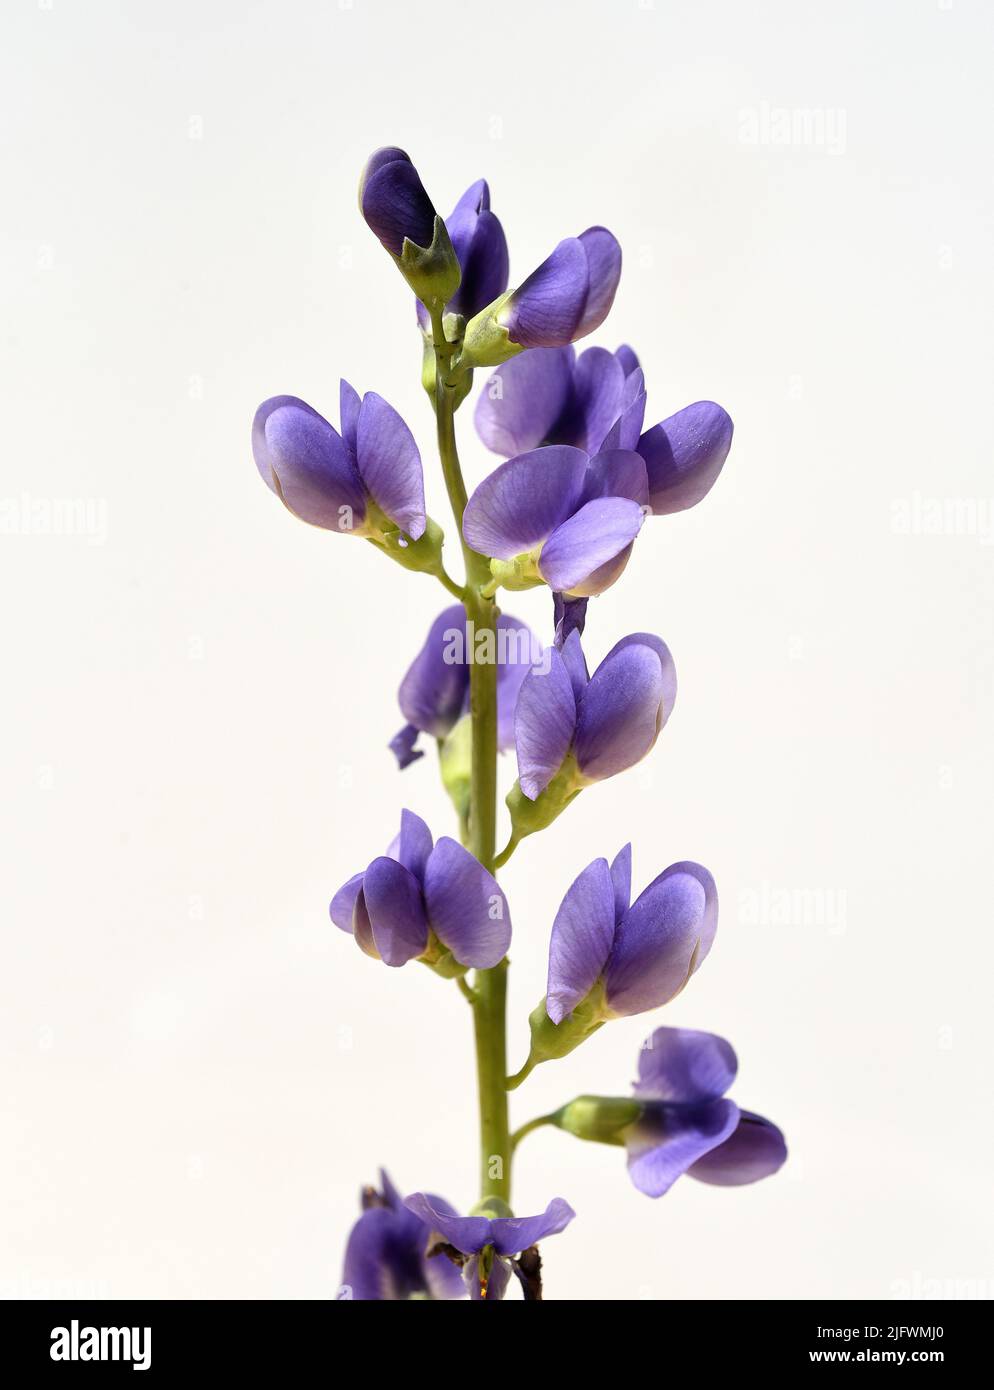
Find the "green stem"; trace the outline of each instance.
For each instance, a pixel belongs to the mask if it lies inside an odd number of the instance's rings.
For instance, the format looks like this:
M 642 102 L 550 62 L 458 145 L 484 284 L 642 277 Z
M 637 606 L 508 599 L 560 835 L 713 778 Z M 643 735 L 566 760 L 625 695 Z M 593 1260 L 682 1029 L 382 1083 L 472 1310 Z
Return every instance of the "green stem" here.
M 509 1091 L 517 1088 L 531 1074 L 538 1062 L 530 1057 L 518 1072 L 506 1079 L 505 1085 L 505 1089 Z
M 556 1116 L 553 1112 L 533 1119 L 515 1131 L 511 1138 L 512 1154 L 526 1136 L 539 1128 L 556 1123 Z
M 490 579 L 489 560 L 473 551 L 462 538 L 462 519 L 467 499 L 455 438 L 454 417 L 457 384 L 451 374 L 452 345 L 446 341 L 440 313 L 432 313 L 432 331 L 436 349 L 436 411 L 438 446 L 447 493 L 462 543 L 467 581 L 462 598 L 476 638 L 470 645 L 471 778 L 469 816 L 469 849 L 483 866 L 493 873 L 496 855 L 497 721 L 496 604 L 480 592 Z M 511 1152 L 506 1089 L 506 984 L 507 960 L 490 969 L 475 972 L 474 1015 L 479 1101 L 481 1199 L 495 1196 L 509 1203 L 511 1187 Z M 479 663 L 474 658 L 479 633 L 490 634 L 483 639 L 493 658 Z

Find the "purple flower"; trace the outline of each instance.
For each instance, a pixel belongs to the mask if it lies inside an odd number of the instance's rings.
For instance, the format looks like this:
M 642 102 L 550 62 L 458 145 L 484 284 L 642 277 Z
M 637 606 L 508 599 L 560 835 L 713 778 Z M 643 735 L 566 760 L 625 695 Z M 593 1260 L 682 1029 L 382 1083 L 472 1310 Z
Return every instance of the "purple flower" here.
M 581 1139 L 626 1147 L 630 1177 L 638 1190 L 652 1197 L 662 1196 L 683 1173 L 711 1185 L 737 1186 L 752 1183 L 776 1172 L 788 1157 L 783 1132 L 762 1116 L 741 1109 L 724 1095 L 736 1077 L 737 1059 L 729 1043 L 706 1032 L 666 1027 L 657 1029 L 643 1045 L 633 1098 L 580 1096 L 552 1116 L 552 1123 Z
M 435 1299 L 457 1299 L 465 1294 L 461 1272 L 442 1254 L 429 1254 L 431 1231 L 404 1203 L 386 1172 L 380 1170 L 382 1192 L 371 1187 L 364 1189 L 361 1199 L 363 1211 L 350 1234 L 346 1250 L 340 1297 L 369 1301 L 405 1300 L 415 1297 Z M 454 1209 L 440 1197 L 433 1196 L 429 1199 L 436 1210 L 455 1216 Z
M 399 692 L 399 705 L 408 724 L 389 743 L 402 769 L 424 754 L 416 747 L 419 732 L 444 739 L 469 710 L 470 666 L 474 660 L 497 662 L 498 746 L 502 751 L 514 745 L 514 712 L 520 687 L 530 667 L 541 658 L 542 648 L 528 627 L 510 615 L 502 612 L 497 623 L 496 651 L 483 651 L 478 638 L 488 637 L 490 633 L 476 634 L 461 605 L 452 605 L 434 620 L 425 642 L 402 681 Z
M 428 248 L 433 240 L 436 211 L 409 156 L 401 148 L 385 147 L 374 152 L 367 162 L 360 181 L 360 207 L 363 216 L 384 247 L 395 256 L 401 255 L 405 238 L 422 248 Z
M 503 294 L 508 284 L 509 260 L 506 238 L 501 223 L 491 210 L 489 186 L 485 180 L 478 180 L 462 196 L 445 224 L 461 270 L 461 280 L 459 288 L 447 306 L 449 312 L 471 318 L 486 305 Z M 429 316 L 419 300 L 418 317 L 423 326 L 427 326 Z
M 674 706 L 677 676 L 667 644 L 651 634 L 636 633 L 619 640 L 589 678 L 579 636 L 574 630 L 560 652 L 553 648 L 546 653 L 548 672 L 533 667 L 522 683 L 515 714 L 515 734 L 520 788 L 531 802 L 543 793 L 571 754 L 575 761 L 579 786 L 610 777 L 636 764 L 650 751 Z
M 422 303 L 440 308 L 454 298 L 460 286 L 460 266 L 446 226 L 438 215 L 409 156 L 398 147 L 378 149 L 368 160 L 360 181 L 359 200 L 361 213 Z
M 742 1110 L 724 1096 L 737 1074 L 737 1060 L 731 1045 L 717 1035 L 685 1029 L 659 1028 L 642 1047 L 633 1095 L 642 1102 L 640 1117 L 624 1133 L 629 1172 L 635 1186 L 648 1196 L 661 1197 L 683 1173 L 713 1185 L 744 1185 L 777 1172 L 788 1155 L 783 1133 L 764 1117 Z
M 391 522 L 415 542 L 424 534 L 427 524 L 420 454 L 412 434 L 399 414 L 377 394 L 369 391 L 362 399 L 344 379 L 341 383 L 341 434 L 305 402 L 293 396 L 276 396 L 264 402 L 256 412 L 252 433 L 253 456 L 263 480 L 295 516 L 318 527 L 376 539 Z
M 524 349 L 565 346 L 591 333 L 605 320 L 613 302 L 621 274 L 622 252 L 616 238 L 606 229 L 595 225 L 578 236 L 562 240 L 546 260 L 534 270 L 520 286 L 481 309 L 467 324 L 463 349 L 467 366 L 491 365 L 508 360 Z
M 596 987 L 603 991 L 602 1020 L 644 1012 L 667 1003 L 680 992 L 708 954 L 717 928 L 718 902 L 714 881 L 707 869 L 690 861 L 675 863 L 659 874 L 631 905 L 631 844 L 625 846 L 609 867 L 606 859 L 595 860 L 578 876 L 565 895 L 554 922 L 551 937 L 546 1008 L 549 1019 L 558 1026 Z
M 594 226 L 577 237 L 562 240 L 551 254 L 505 301 L 496 313 L 497 322 L 505 329 L 511 342 L 525 348 L 565 346 L 593 332 L 605 319 L 612 305 L 620 278 L 622 257 L 621 248 L 613 234 L 603 227 Z
M 477 403 L 475 419 L 480 438 L 493 452 L 509 457 L 546 445 L 573 445 L 592 453 L 619 448 L 637 450 L 647 468 L 648 502 L 652 514 L 668 514 L 693 506 L 707 494 L 719 475 L 731 445 L 733 427 L 730 417 L 718 404 L 701 400 L 643 432 L 646 398 L 643 374 L 632 349 L 623 345 L 614 354 L 596 346 L 577 356 L 571 346 L 529 350 L 496 369 Z
M 353 935 L 363 952 L 396 967 L 418 958 L 447 976 L 460 975 L 468 967 L 487 969 L 497 964 L 506 953 L 511 937 L 511 924 L 506 899 L 493 876 L 466 849 L 446 836 L 434 844 L 427 824 L 413 812 L 403 810 L 399 835 L 384 855 L 373 860 L 364 873 L 352 876 L 330 902 L 330 918 L 340 929 Z
M 503 1296 L 512 1272 L 520 1278 L 528 1295 L 528 1269 L 524 1260 L 514 1258 L 530 1251 L 540 1240 L 563 1231 L 576 1214 L 562 1198 L 553 1199 L 542 1214 L 518 1219 L 510 1215 L 460 1217 L 425 1193 L 416 1193 L 405 1199 L 405 1205 L 427 1227 L 451 1246 L 455 1252 L 467 1257 L 463 1266 L 463 1276 L 473 1300 L 500 1300 Z M 494 1209 L 503 1209 L 503 1203 L 493 1203 Z
M 576 598 L 601 593 L 617 580 L 627 563 L 633 541 L 641 528 L 648 492 L 645 465 L 638 454 L 630 450 L 606 450 L 593 457 L 576 447 L 553 446 L 524 453 L 500 466 L 481 483 L 467 503 L 463 521 L 463 537 L 476 552 L 493 558 L 493 576 L 510 589 L 530 587 L 545 582 L 555 591 Z

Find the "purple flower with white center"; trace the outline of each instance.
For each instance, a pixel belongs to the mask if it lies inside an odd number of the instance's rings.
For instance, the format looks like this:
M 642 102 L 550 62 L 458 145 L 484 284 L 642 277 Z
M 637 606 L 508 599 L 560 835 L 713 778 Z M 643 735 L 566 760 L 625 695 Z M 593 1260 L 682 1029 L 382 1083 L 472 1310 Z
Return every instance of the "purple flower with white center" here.
M 605 227 L 593 226 L 576 237 L 564 239 L 521 285 L 490 303 L 470 320 L 465 333 L 464 353 L 468 366 L 492 365 L 506 360 L 527 349 L 565 346 L 593 332 L 604 321 L 612 305 L 621 275 L 622 253 L 616 238 Z
M 474 660 L 497 662 L 498 747 L 502 752 L 514 745 L 514 712 L 521 684 L 529 670 L 542 657 L 542 647 L 526 625 L 505 612 L 497 619 L 496 652 L 478 650 L 475 632 L 462 605 L 452 605 L 434 620 L 425 642 L 401 683 L 398 700 L 407 723 L 389 743 L 402 769 L 424 755 L 416 745 L 420 732 L 443 740 L 469 712 L 470 667 Z
M 333 924 L 352 935 L 365 953 L 397 968 L 412 959 L 420 959 L 447 976 L 459 976 L 466 968 L 489 969 L 503 959 L 511 939 L 511 923 L 506 899 L 493 876 L 465 848 L 447 836 L 434 843 L 429 828 L 420 817 L 406 809 L 401 814 L 401 830 L 384 855 L 373 860 L 364 873 L 354 875 L 338 890 L 329 907 Z
M 380 1170 L 381 1192 L 371 1187 L 364 1189 L 361 1198 L 362 1214 L 352 1228 L 346 1248 L 340 1297 L 360 1301 L 399 1301 L 414 1298 L 441 1300 L 457 1299 L 466 1295 L 461 1272 L 442 1254 L 429 1254 L 431 1230 L 406 1206 L 386 1172 Z M 433 1208 L 454 1216 L 456 1211 L 443 1199 L 434 1195 L 429 1198 Z
M 743 1110 L 725 1096 L 737 1073 L 737 1059 L 731 1045 L 720 1037 L 700 1031 L 665 1027 L 655 1030 L 640 1053 L 633 1100 L 581 1096 L 557 1113 L 554 1123 L 579 1137 L 626 1147 L 629 1173 L 636 1188 L 650 1197 L 661 1197 L 683 1173 L 711 1185 L 736 1186 L 755 1182 L 776 1172 L 786 1160 L 787 1150 L 783 1134 L 773 1123 L 752 1112 Z
M 576 447 L 551 446 L 518 456 L 501 465 L 479 485 L 468 502 L 463 517 L 463 537 L 477 553 L 492 557 L 491 569 L 495 579 L 509 589 L 522 589 L 545 583 L 556 592 L 576 598 L 602 593 L 621 576 L 644 518 L 648 489 L 644 461 L 632 450 L 609 450 L 592 457 Z
M 446 307 L 449 312 L 470 318 L 506 290 L 509 271 L 509 258 L 506 238 L 500 221 L 491 210 L 489 186 L 485 180 L 477 180 L 463 195 L 445 223 L 461 272 L 460 286 Z M 428 314 L 419 300 L 418 317 L 423 327 L 428 327 Z
M 493 452 L 508 457 L 546 445 L 573 445 L 592 453 L 612 449 L 634 449 L 644 459 L 647 471 L 649 509 L 655 515 L 673 513 L 693 506 L 707 494 L 719 475 L 732 443 L 732 420 L 720 405 L 707 401 L 696 402 L 643 432 L 646 397 L 643 374 L 632 348 L 623 345 L 614 353 L 594 346 L 577 357 L 572 347 L 558 348 L 533 349 L 505 363 L 493 373 L 478 402 L 474 419 L 481 439 Z
M 552 1199 L 544 1212 L 536 1216 L 517 1218 L 510 1215 L 486 1215 L 458 1216 L 426 1194 L 416 1193 L 406 1198 L 405 1204 L 409 1210 L 459 1254 L 466 1257 L 463 1267 L 463 1277 L 474 1301 L 496 1301 L 503 1297 L 512 1273 L 517 1273 L 529 1297 L 529 1272 L 520 1258 L 547 1237 L 562 1232 L 575 1216 L 573 1209 L 561 1198 Z M 491 1202 L 494 1211 L 503 1209 L 503 1203 Z
M 424 533 L 427 525 L 421 459 L 415 439 L 399 414 L 380 396 L 370 391 L 362 397 L 344 379 L 341 383 L 341 433 L 304 401 L 292 396 L 276 396 L 264 402 L 256 412 L 252 432 L 253 457 L 264 481 L 294 515 L 324 529 L 378 539 L 391 524 L 416 542 Z
M 590 678 L 578 634 L 572 632 L 560 652 L 553 648 L 547 652 L 547 673 L 535 667 L 522 683 L 514 718 L 520 788 L 526 798 L 534 801 L 547 789 L 568 758 L 573 757 L 579 786 L 610 777 L 635 765 L 650 751 L 674 707 L 677 675 L 669 649 L 659 637 L 644 633 L 631 634 L 616 643 Z
M 717 929 L 718 901 L 713 877 L 703 866 L 687 860 L 670 865 L 631 903 L 631 844 L 625 846 L 610 865 L 603 857 L 588 865 L 569 888 L 555 918 L 551 937 L 546 1006 L 549 1019 L 558 1026 L 597 987 L 602 990 L 604 1019 L 640 1013 L 666 1004 L 681 991 L 709 953 Z

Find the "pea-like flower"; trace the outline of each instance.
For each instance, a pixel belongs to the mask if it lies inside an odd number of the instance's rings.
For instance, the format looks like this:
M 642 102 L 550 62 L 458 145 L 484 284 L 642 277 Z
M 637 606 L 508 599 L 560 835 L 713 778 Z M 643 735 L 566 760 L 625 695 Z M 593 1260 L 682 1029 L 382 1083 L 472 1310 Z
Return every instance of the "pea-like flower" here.
M 686 860 L 668 866 L 631 904 L 631 845 L 626 845 L 610 865 L 604 857 L 589 864 L 568 889 L 552 926 L 546 1007 L 549 1020 L 558 1025 L 599 986 L 603 994 L 603 1012 L 605 1019 L 636 1014 L 665 1005 L 682 990 L 710 951 L 717 929 L 718 901 L 714 878 L 702 865 Z
M 365 953 L 395 968 L 418 958 L 446 977 L 457 977 L 470 967 L 485 969 L 495 966 L 505 955 L 511 938 L 511 922 L 506 898 L 493 876 L 465 848 L 447 836 L 434 843 L 429 828 L 421 818 L 406 809 L 402 812 L 400 832 L 383 856 L 374 859 L 364 872 L 351 877 L 336 894 L 329 907 L 333 924 L 352 935 Z
M 566 238 L 517 288 L 498 298 L 477 313 L 467 325 L 463 350 L 467 366 L 485 366 L 504 362 L 527 349 L 565 346 L 593 332 L 605 319 L 613 303 L 621 273 L 622 255 L 619 243 L 608 229 L 595 225 L 576 237 Z
M 461 272 L 461 281 L 458 289 L 447 305 L 448 312 L 471 318 L 487 304 L 504 293 L 507 287 L 509 270 L 509 254 L 503 226 L 491 209 L 489 186 L 485 180 L 477 180 L 461 197 L 445 223 Z M 427 326 L 428 316 L 419 300 L 418 317 L 423 326 Z
M 381 397 L 372 391 L 361 397 L 344 379 L 340 385 L 341 433 L 304 401 L 292 396 L 276 396 L 264 402 L 256 412 L 252 433 L 253 458 L 264 481 L 294 515 L 313 525 L 382 542 L 386 532 L 397 529 L 415 542 L 423 536 L 427 526 L 421 458 L 417 445 L 403 418 Z
M 646 466 L 638 454 L 630 450 L 608 450 L 591 457 L 580 448 L 553 445 L 522 454 L 501 465 L 477 487 L 464 510 L 463 535 L 474 551 L 490 557 L 494 581 L 514 591 L 546 583 L 552 590 L 575 598 L 602 593 L 619 578 L 627 563 L 633 542 L 643 523 L 648 494 Z
M 710 951 L 717 929 L 718 901 L 713 876 L 698 863 L 687 861 L 672 864 L 652 881 L 635 902 L 631 903 L 631 844 L 621 850 L 610 866 L 603 857 L 588 865 L 569 888 L 555 917 L 551 934 L 546 998 L 530 1014 L 531 1044 L 527 1062 L 511 1081 L 516 1087 L 537 1064 L 567 1055 L 611 1019 L 641 1013 L 668 1003 L 681 991 Z
M 788 1157 L 783 1133 L 768 1119 L 740 1108 L 724 1096 L 737 1075 L 737 1058 L 730 1044 L 716 1035 L 687 1029 L 659 1028 L 642 1047 L 633 1099 L 580 1097 L 558 1111 L 553 1122 L 577 1137 L 626 1147 L 630 1177 L 637 1189 L 651 1197 L 660 1197 L 685 1173 L 701 1182 L 724 1186 L 745 1185 L 775 1173 Z
M 543 1213 L 530 1217 L 514 1218 L 505 1204 L 493 1199 L 483 1205 L 487 1213 L 461 1217 L 425 1193 L 414 1193 L 406 1199 L 406 1207 L 450 1248 L 450 1257 L 462 1264 L 463 1277 L 473 1301 L 492 1301 L 502 1299 L 513 1272 L 521 1282 L 527 1300 L 541 1297 L 539 1263 L 535 1249 L 539 1241 L 563 1231 L 576 1214 L 562 1198 L 554 1198 Z
M 547 672 L 533 667 L 522 683 L 515 714 L 515 732 L 520 786 L 524 795 L 532 801 L 545 791 L 567 761 L 573 761 L 580 786 L 604 779 L 632 767 L 649 753 L 672 711 L 676 695 L 676 673 L 670 650 L 660 638 L 648 633 L 634 633 L 616 642 L 590 678 L 578 634 L 573 632 L 560 651 L 548 652 Z
M 475 420 L 479 435 L 488 448 L 506 458 L 546 445 L 573 445 L 592 453 L 617 448 L 637 450 L 647 468 L 648 506 L 653 515 L 671 514 L 697 504 L 717 480 L 732 443 L 732 420 L 719 404 L 700 400 L 643 432 L 646 395 L 643 374 L 632 348 L 623 346 L 613 353 L 596 346 L 577 356 L 571 346 L 530 350 L 496 369 L 477 402 Z
M 469 712 L 471 666 L 477 662 L 497 665 L 498 749 L 503 752 L 514 746 L 514 712 L 520 687 L 530 668 L 541 660 L 543 648 L 526 624 L 506 613 L 499 615 L 495 634 L 488 629 L 477 633 L 461 604 L 446 608 L 433 622 L 424 643 L 404 677 L 398 693 L 399 706 L 407 722 L 389 743 L 402 770 L 424 754 L 416 745 L 421 733 L 444 740 Z
M 405 1301 L 411 1299 L 451 1300 L 463 1297 L 466 1291 L 460 1270 L 441 1253 L 430 1254 L 430 1229 L 407 1207 L 385 1170 L 380 1170 L 381 1191 L 369 1186 L 361 1194 L 362 1213 L 352 1229 L 346 1248 L 340 1297 L 360 1301 Z M 455 1216 L 455 1210 L 442 1198 L 432 1195 L 429 1199 L 434 1209 Z
M 442 305 L 451 300 L 460 286 L 460 266 L 446 226 L 437 213 L 408 154 L 397 147 L 384 147 L 374 152 L 367 162 L 360 181 L 359 198 L 361 214 L 422 302 Z

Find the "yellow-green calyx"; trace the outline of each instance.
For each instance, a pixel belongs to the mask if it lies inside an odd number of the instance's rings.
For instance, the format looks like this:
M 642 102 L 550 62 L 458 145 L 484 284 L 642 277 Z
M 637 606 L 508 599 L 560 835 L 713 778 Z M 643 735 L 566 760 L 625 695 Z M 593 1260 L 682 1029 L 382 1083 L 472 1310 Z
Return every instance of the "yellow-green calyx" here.
M 614 1145 L 624 1145 L 627 1129 L 639 1119 L 643 1108 L 642 1103 L 635 1099 L 610 1097 L 582 1096 L 570 1102 L 554 1115 L 553 1124 L 583 1140 Z
M 462 365 L 474 367 L 497 366 L 509 360 L 524 350 L 520 344 L 512 342 L 506 328 L 498 320 L 499 313 L 514 291 L 509 291 L 499 297 L 473 317 L 466 326 L 461 359 Z
M 443 219 L 436 214 L 432 241 L 429 247 L 421 247 L 405 237 L 400 256 L 390 255 L 415 294 L 430 311 L 434 307 L 440 309 L 454 296 L 461 283 L 461 270 Z

